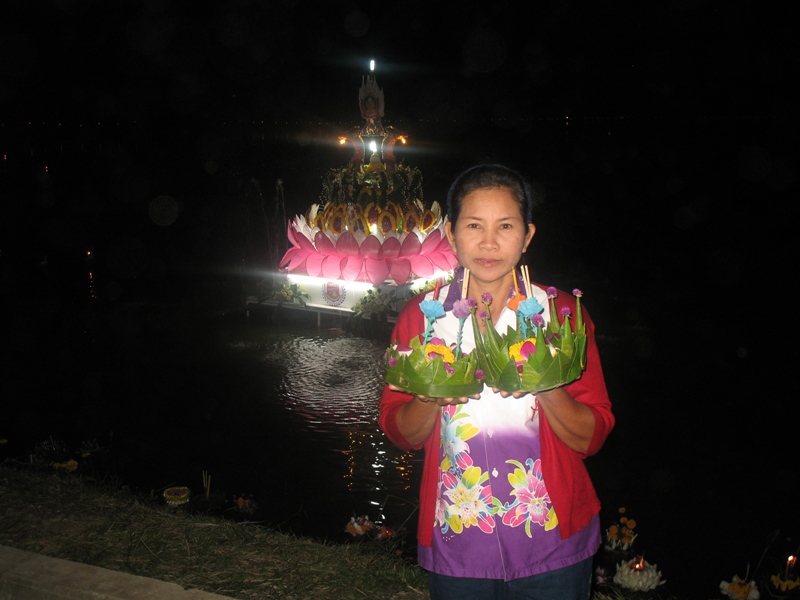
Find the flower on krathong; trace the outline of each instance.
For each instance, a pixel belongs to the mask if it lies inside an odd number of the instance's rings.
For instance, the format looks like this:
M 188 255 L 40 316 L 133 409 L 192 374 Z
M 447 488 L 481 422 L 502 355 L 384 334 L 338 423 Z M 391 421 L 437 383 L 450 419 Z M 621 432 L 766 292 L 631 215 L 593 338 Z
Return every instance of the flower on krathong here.
M 442 303 L 437 300 L 425 300 L 420 303 L 420 309 L 428 319 L 435 319 L 445 315 L 445 311 Z
M 524 340 L 516 343 L 509 347 L 509 355 L 516 363 L 520 364 L 524 361 L 526 361 L 531 354 L 535 353 L 535 339 L 531 338 L 528 338 Z
M 609 550 L 618 550 L 626 551 L 632 546 L 638 534 L 634 532 L 636 525 L 636 521 L 627 517 L 625 506 L 618 509 L 620 515 L 618 523 L 611 525 L 606 531 L 606 541 L 605 548 Z
M 551 287 L 547 287 L 547 294 L 548 298 L 552 299 L 557 297 L 558 293 L 558 291 L 556 287 L 550 286 Z
M 731 582 L 722 581 L 720 584 L 720 591 L 730 599 L 757 600 L 760 598 L 760 593 L 754 580 L 748 581 L 745 579 L 741 579 L 735 574 Z
M 452 350 L 447 346 L 443 344 L 441 339 L 433 338 L 425 347 L 425 355 L 432 359 L 436 355 L 440 356 L 445 363 L 453 363 L 456 359 Z
M 481 319 L 484 320 L 488 319 L 489 317 L 489 313 L 485 309 L 481 309 L 478 314 Z
M 493 299 L 492 295 L 487 292 L 482 294 L 481 299 L 484 304 L 488 306 L 492 303 Z
M 459 319 L 463 320 L 470 316 L 471 310 L 469 299 L 459 299 L 454 302 L 452 311 L 454 316 Z
M 475 379 L 482 381 L 484 380 L 484 373 L 482 369 L 476 369 L 475 374 Z
M 583 295 L 581 290 L 577 288 L 574 288 L 572 292 L 574 296 L 578 297 L 582 297 L 582 295 Z
M 466 318 L 470 316 L 471 310 L 469 299 L 457 299 L 454 303 L 452 311 L 454 316 L 459 319 L 459 326 L 456 343 L 456 352 L 459 357 L 461 354 L 461 349 L 463 333 L 463 329 Z
M 532 324 L 538 327 L 542 327 L 545 325 L 545 321 L 542 315 L 540 314 L 536 314 L 531 317 L 531 320 Z
M 568 307 L 563 307 L 560 312 L 561 316 L 564 317 L 569 317 L 571 314 L 571 309 Z
M 424 345 L 426 346 L 430 340 L 433 333 L 434 321 L 445 314 L 444 306 L 439 300 L 425 300 L 420 303 L 419 307 L 427 319 L 427 327 L 424 336 Z

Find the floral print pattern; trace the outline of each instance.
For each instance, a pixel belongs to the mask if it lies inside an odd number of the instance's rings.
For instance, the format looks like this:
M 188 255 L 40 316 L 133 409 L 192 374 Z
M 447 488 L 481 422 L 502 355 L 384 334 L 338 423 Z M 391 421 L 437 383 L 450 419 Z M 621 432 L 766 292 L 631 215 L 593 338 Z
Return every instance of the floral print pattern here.
M 498 522 L 513 529 L 524 524 L 524 530 L 529 539 L 533 535 L 532 526 L 540 526 L 545 532 L 554 529 L 558 522 L 543 480 L 541 465 L 541 459 L 526 458 L 524 463 L 512 459 L 505 462 L 515 468 L 506 476 L 512 489 L 505 500 L 494 496 L 488 472 L 473 464 L 468 441 L 480 433 L 480 429 L 470 421 L 464 405 L 450 405 L 442 407 L 441 428 L 441 457 L 438 498 L 436 508 L 436 522 L 442 532 L 461 533 L 465 528 L 476 527 L 485 534 L 493 532 Z

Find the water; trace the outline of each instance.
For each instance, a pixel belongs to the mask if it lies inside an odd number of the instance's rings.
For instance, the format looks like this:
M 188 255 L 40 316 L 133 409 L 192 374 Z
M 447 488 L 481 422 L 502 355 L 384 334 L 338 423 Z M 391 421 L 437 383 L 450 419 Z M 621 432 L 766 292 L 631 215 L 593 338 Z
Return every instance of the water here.
M 55 353 L 35 343 L 21 373 L 30 373 L 32 361 L 53 377 L 28 381 L 29 401 L 15 404 L 16 424 L 6 455 L 24 456 L 49 436 L 64 442 L 67 453 L 80 449 L 87 440 L 96 440 L 103 453 L 86 461 L 88 467 L 109 474 L 139 493 L 154 494 L 171 485 L 186 485 L 202 497 L 204 472 L 211 477 L 212 512 L 236 517 L 232 501 L 240 496 L 254 499 L 258 510 L 244 516 L 293 533 L 332 540 L 346 539 L 344 528 L 350 517 L 364 514 L 395 527 L 405 524 L 414 531 L 419 456 L 397 450 L 385 439 L 378 425 L 378 402 L 382 381 L 381 361 L 388 339 L 350 334 L 337 324 L 317 328 L 315 316 L 305 322 L 261 310 L 212 315 L 182 314 L 174 307 L 139 302 L 97 314 L 89 324 L 85 314 L 64 335 L 54 346 L 66 345 Z

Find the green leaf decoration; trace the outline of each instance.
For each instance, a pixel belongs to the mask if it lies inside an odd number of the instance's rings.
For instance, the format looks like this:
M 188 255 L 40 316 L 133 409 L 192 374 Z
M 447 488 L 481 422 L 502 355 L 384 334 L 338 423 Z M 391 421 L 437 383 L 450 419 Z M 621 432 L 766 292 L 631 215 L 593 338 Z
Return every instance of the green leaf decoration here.
M 474 352 L 457 360 L 450 365 L 452 372 L 448 372 L 441 357 L 435 356 L 432 360 L 425 356 L 420 339 L 416 337 L 410 343 L 411 353 L 402 353 L 397 350 L 397 345 L 393 344 L 387 351 L 387 360 L 384 381 L 400 388 L 412 394 L 435 398 L 446 398 L 470 396 L 481 393 L 484 385 L 482 381 L 475 378 L 477 363 L 476 353 Z M 394 366 L 390 366 L 389 361 L 393 358 L 397 360 Z
M 580 302 L 576 303 L 575 328 L 573 332 L 570 317 L 564 317 L 563 322 L 559 324 L 554 299 L 550 298 L 551 321 L 537 329 L 536 350 L 522 365 L 521 373 L 508 351 L 511 346 L 522 341 L 521 326 L 514 329 L 509 327 L 505 335 L 499 335 L 494 328 L 486 327 L 480 343 L 475 346 L 482 348 L 485 356 L 482 360 L 479 354 L 478 362 L 485 371 L 485 384 L 509 392 L 527 391 L 533 394 L 565 385 L 579 378 L 586 365 L 586 351 L 587 345 L 585 325 L 583 321 Z M 476 340 L 480 335 L 475 322 Z

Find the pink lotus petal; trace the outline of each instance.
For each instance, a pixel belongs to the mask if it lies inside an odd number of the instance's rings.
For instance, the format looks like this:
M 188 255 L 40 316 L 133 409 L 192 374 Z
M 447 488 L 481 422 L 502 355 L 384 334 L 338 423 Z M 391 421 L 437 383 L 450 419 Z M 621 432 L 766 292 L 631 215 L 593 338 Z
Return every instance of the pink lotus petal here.
M 389 262 L 389 272 L 393 280 L 399 285 L 401 285 L 407 282 L 411 273 L 411 265 L 408 259 L 396 259 Z
M 297 245 L 295 229 L 293 226 L 291 221 L 290 220 L 288 225 L 287 232 L 287 237 L 289 241 L 292 245 Z
M 290 247 L 286 252 L 282 258 L 279 263 L 279 268 L 287 264 L 295 254 L 301 250 L 295 247 Z
M 306 272 L 309 276 L 316 277 L 321 276 L 322 270 L 322 265 L 325 255 L 315 253 L 309 255 L 306 264 Z
M 308 252 L 315 253 L 317 252 L 317 250 L 313 243 L 304 235 L 299 234 L 295 237 L 298 243 L 298 247 Z
M 354 235 L 349 230 L 341 234 L 336 244 L 336 249 L 340 256 L 359 256 L 359 245 Z
M 445 254 L 438 251 L 427 256 L 437 268 L 444 271 L 448 271 L 454 269 L 458 264 L 457 257 L 451 252 Z
M 433 275 L 435 271 L 432 261 L 426 256 L 418 255 L 420 256 L 416 256 L 408 258 L 413 273 L 418 277 L 429 277 Z
M 374 285 L 379 285 L 386 281 L 389 274 L 389 270 L 386 261 L 379 259 L 364 258 L 364 267 L 368 280 Z
M 453 251 L 449 241 L 446 235 L 442 235 L 438 243 L 435 251 L 444 253 L 448 253 L 446 252 L 452 253 Z
M 341 266 L 342 278 L 348 281 L 358 281 L 363 274 L 364 264 L 364 259 L 359 256 L 347 256 L 342 261 Z
M 438 246 L 441 241 L 441 234 L 438 229 L 431 232 L 427 235 L 422 243 L 420 254 L 426 254 L 436 251 Z
M 395 237 L 390 237 L 385 240 L 381 246 L 381 252 L 380 257 L 388 259 L 394 258 L 398 256 L 401 248 L 399 240 Z
M 325 255 L 336 255 L 337 253 L 336 248 L 333 243 L 327 235 L 321 231 L 318 231 L 316 234 L 314 239 L 317 251 Z
M 322 266 L 322 274 L 326 279 L 333 280 L 341 279 L 341 264 L 343 259 L 337 255 L 328 255 L 323 259 Z
M 306 269 L 306 265 L 307 259 L 310 255 L 308 252 L 298 251 L 291 259 L 286 269 L 291 272 L 296 271 L 302 272 Z
M 401 257 L 409 257 L 418 255 L 420 253 L 421 245 L 416 234 L 412 233 L 408 235 L 402 243 L 399 255 Z
M 360 255 L 366 258 L 374 258 L 376 259 L 381 257 L 381 244 L 376 236 L 371 235 L 366 237 L 360 248 Z

